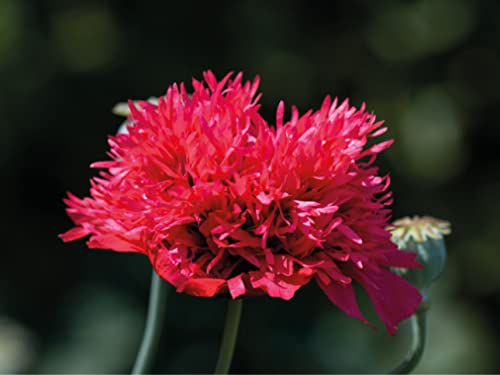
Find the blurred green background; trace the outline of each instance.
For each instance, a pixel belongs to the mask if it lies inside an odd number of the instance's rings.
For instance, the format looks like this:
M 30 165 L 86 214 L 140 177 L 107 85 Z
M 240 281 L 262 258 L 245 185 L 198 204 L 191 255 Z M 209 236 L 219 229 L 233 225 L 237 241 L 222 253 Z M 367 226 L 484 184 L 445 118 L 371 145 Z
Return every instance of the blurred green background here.
M 3 242 L 0 287 L 0 373 L 126 373 L 133 362 L 143 328 L 150 276 L 147 258 L 138 255 L 86 250 L 84 241 L 63 245 L 56 236 L 71 226 L 61 200 L 68 189 L 81 196 L 88 193 L 91 162 L 105 159 L 107 135 L 115 132 L 121 120 L 109 112 L 116 101 L 162 95 L 170 83 L 198 77 L 209 67 L 220 77 L 230 70 L 243 71 L 249 79 L 258 74 L 262 77 L 263 113 L 272 122 L 276 104 L 282 99 L 303 111 L 319 107 L 325 94 L 349 98 L 357 107 L 363 102 L 388 124 L 396 144 L 379 159 L 383 172 L 391 172 L 395 197 L 394 217 L 429 214 L 452 222 L 453 234 L 447 238 L 449 260 L 445 273 L 432 291 L 429 341 L 418 373 L 500 373 L 500 297 L 500 168 L 500 128 L 498 110 L 500 103 L 500 2 L 492 0 L 331 1 L 327 2 L 286 1 L 154 2 L 124 1 L 0 0 L 0 151 Z M 312 282 L 290 302 L 261 298 L 245 302 L 233 371 L 247 373 L 279 373 L 386 372 L 405 354 L 408 343 L 406 324 L 394 339 L 382 328 L 375 332 L 336 309 Z M 205 373 L 214 369 L 225 311 L 225 302 L 171 294 L 161 348 L 154 367 L 156 372 Z M 370 305 L 362 295 L 362 309 L 374 320 Z

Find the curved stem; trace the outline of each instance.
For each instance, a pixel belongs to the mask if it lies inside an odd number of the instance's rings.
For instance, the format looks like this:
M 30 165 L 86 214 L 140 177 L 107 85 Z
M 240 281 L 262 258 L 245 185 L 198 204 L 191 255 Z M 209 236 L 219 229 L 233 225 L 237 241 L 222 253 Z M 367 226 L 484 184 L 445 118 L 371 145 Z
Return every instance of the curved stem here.
M 163 319 L 168 291 L 168 284 L 161 279 L 153 269 L 152 274 L 148 311 L 145 329 L 140 349 L 139 351 L 133 368 L 131 374 L 140 374 L 149 373 L 151 369 L 153 357 L 157 347 L 161 333 Z
M 235 347 L 242 307 L 242 298 L 237 300 L 230 300 L 228 303 L 228 307 L 227 311 L 223 337 L 215 370 L 215 374 L 228 374 L 230 367 Z
M 425 309 L 417 311 L 411 318 L 412 336 L 412 342 L 411 347 L 404 361 L 390 372 L 390 374 L 408 374 L 416 367 L 422 356 L 424 350 L 426 338 L 426 313 Z

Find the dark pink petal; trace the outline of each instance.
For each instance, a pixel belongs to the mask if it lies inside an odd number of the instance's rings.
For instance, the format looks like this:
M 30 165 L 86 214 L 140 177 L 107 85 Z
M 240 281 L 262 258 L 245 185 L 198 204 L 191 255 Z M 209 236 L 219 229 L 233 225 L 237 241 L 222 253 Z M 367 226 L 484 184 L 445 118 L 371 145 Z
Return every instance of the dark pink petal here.
M 361 245 L 363 242 L 362 238 L 348 226 L 343 224 L 339 224 L 341 225 L 338 225 L 337 229 L 352 241 L 357 244 Z
M 187 281 L 189 276 L 192 275 L 190 271 L 179 272 L 179 267 L 177 267 L 171 256 L 169 251 L 166 249 L 162 249 L 151 257 L 151 261 L 154 268 L 157 274 L 163 279 L 167 281 L 175 287 L 178 288 L 182 287 Z
M 177 291 L 189 294 L 194 296 L 207 297 L 212 297 L 225 291 L 227 291 L 227 284 L 226 280 L 221 279 L 207 278 L 189 278 L 183 285 L 177 289 Z
M 347 314 L 353 317 L 358 319 L 367 324 L 369 324 L 359 309 L 357 304 L 354 289 L 352 284 L 341 284 L 334 281 L 327 283 L 323 282 L 320 278 L 316 277 L 316 280 L 321 289 L 322 289 L 333 304 L 334 304 Z
M 91 168 L 116 168 L 119 164 L 115 161 L 102 161 L 100 162 L 95 162 L 90 165 Z
M 274 255 L 273 269 L 276 274 L 281 275 L 289 276 L 293 275 L 294 271 L 294 262 L 292 257 L 285 255 Z
M 389 140 L 380 143 L 373 146 L 369 149 L 365 151 L 361 154 L 361 157 L 365 156 L 379 153 L 390 147 L 394 142 L 394 140 Z
M 309 282 L 311 276 L 306 276 L 296 275 L 289 277 L 276 275 L 270 272 L 253 271 L 249 273 L 250 277 L 250 281 L 253 288 L 264 290 L 269 296 L 286 300 L 290 300 L 294 296 L 296 291 Z
M 417 255 L 416 253 L 398 250 L 392 251 L 383 253 L 383 259 L 378 260 L 378 264 L 384 266 L 390 267 L 411 268 L 417 268 L 421 269 L 424 267 L 420 263 L 415 260 Z
M 284 102 L 282 101 L 280 101 L 277 108 L 276 117 L 276 125 L 278 129 L 282 127 L 283 126 L 284 110 Z
M 91 233 L 81 227 L 75 227 L 62 234 L 58 236 L 65 242 L 67 242 L 79 239 L 84 237 Z
M 87 244 L 89 248 L 108 249 L 114 250 L 120 252 L 143 252 L 138 246 L 131 242 L 123 239 L 118 236 L 113 234 L 109 234 L 105 235 L 96 235 L 91 237 Z
M 371 270 L 361 270 L 352 266 L 347 269 L 347 273 L 357 281 L 367 292 L 371 300 L 378 315 L 384 323 L 388 332 L 393 336 L 396 332 L 398 324 L 403 320 L 409 318 L 416 310 L 421 301 L 422 297 L 417 289 L 410 284 L 404 279 L 385 269 Z
M 384 128 L 380 128 L 371 134 L 370 133 L 370 137 L 376 137 L 381 135 L 387 132 L 388 128 L 386 127 L 382 127 Z
M 247 291 L 243 278 L 243 274 L 242 276 L 241 274 L 237 276 L 232 278 L 227 281 L 227 285 L 232 298 L 235 299 L 240 296 L 245 294 Z
M 267 194 L 263 192 L 260 192 L 257 196 L 257 198 L 261 203 L 265 205 L 269 205 L 273 200 L 272 201 L 272 197 Z

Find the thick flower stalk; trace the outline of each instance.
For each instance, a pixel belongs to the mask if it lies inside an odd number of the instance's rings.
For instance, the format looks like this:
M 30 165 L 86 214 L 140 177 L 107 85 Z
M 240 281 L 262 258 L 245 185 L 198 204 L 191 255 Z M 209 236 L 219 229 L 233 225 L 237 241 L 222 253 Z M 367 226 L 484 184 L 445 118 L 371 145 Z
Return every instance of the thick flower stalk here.
M 234 299 L 245 296 L 267 295 L 289 301 L 303 285 L 314 279 L 332 302 L 349 315 L 367 322 L 357 305 L 353 285 L 354 281 L 366 290 L 388 331 L 393 335 L 399 322 L 413 314 L 422 298 L 418 291 L 388 268 L 419 268 L 414 254 L 399 251 L 386 230 L 390 213 L 389 176 L 380 176 L 374 162 L 378 153 L 389 147 L 392 140 L 366 147 L 368 139 L 382 134 L 385 130 L 372 114 L 350 106 L 347 100 L 340 104 L 327 97 L 318 111 L 301 114 L 292 106 L 291 119 L 285 120 L 285 103 L 278 104 L 275 124 L 270 125 L 259 114 L 258 77 L 252 82 L 242 82 L 242 75 L 228 75 L 218 82 L 211 72 L 205 72 L 203 82 L 193 80 L 193 92 L 189 95 L 183 84 L 171 86 L 157 104 L 143 101 L 136 107 L 131 101 L 128 133 L 109 137 L 111 160 L 95 163 L 92 167 L 104 169 L 91 183 L 90 197 L 80 199 L 71 194 L 66 200 L 67 212 L 77 226 L 60 236 L 65 242 L 89 236 L 88 247 L 141 253 L 148 256 L 157 273 L 180 292 L 203 297 L 227 295 Z
M 416 253 L 418 261 L 423 265 L 423 269 L 410 270 L 406 269 L 394 269 L 394 271 L 407 279 L 420 290 L 423 299 L 415 314 L 410 319 L 412 330 L 412 344 L 404 360 L 389 373 L 394 374 L 408 374 L 416 367 L 423 355 L 426 341 L 426 315 L 430 305 L 429 288 L 443 272 L 446 261 L 446 249 L 443 236 L 451 233 L 451 226 L 449 222 L 428 216 L 420 217 L 415 215 L 413 218 L 407 217 L 395 221 L 387 228 L 392 234 L 392 241 L 397 244 L 401 251 Z

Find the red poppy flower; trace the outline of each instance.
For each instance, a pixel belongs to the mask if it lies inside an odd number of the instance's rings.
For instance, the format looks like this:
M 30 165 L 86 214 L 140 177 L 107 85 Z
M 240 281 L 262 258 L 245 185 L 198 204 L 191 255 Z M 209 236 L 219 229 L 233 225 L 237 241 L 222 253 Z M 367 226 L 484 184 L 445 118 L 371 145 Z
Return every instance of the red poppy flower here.
M 230 74 L 218 82 L 211 72 L 205 72 L 203 82 L 193 80 L 193 94 L 187 94 L 184 85 L 172 85 L 158 103 L 140 102 L 138 109 L 131 101 L 128 133 L 109 137 L 111 161 L 95 162 L 92 167 L 105 169 L 91 181 L 90 197 L 81 199 L 70 194 L 66 201 L 68 214 L 77 226 L 60 236 L 66 242 L 90 235 L 89 247 L 141 253 L 147 255 L 158 274 L 182 292 L 197 296 L 229 295 L 233 298 L 263 294 L 288 300 L 313 278 L 331 301 L 348 314 L 366 322 L 356 303 L 353 280 L 366 290 L 378 314 L 391 334 L 395 332 L 397 324 L 415 311 L 421 299 L 419 292 L 402 278 L 389 271 L 389 267 L 410 268 L 419 267 L 414 254 L 398 251 L 386 229 L 390 212 L 389 176 L 378 176 L 378 169 L 373 164 L 378 153 L 390 146 L 391 140 L 366 148 L 367 139 L 382 134 L 385 130 L 372 114 L 350 106 L 347 100 L 340 104 L 327 97 L 318 111 L 309 111 L 301 116 L 293 106 L 290 120 L 284 121 L 284 102 L 278 105 L 275 125 L 271 126 L 259 115 L 258 77 L 252 82 L 243 82 L 241 72 L 231 81 Z

